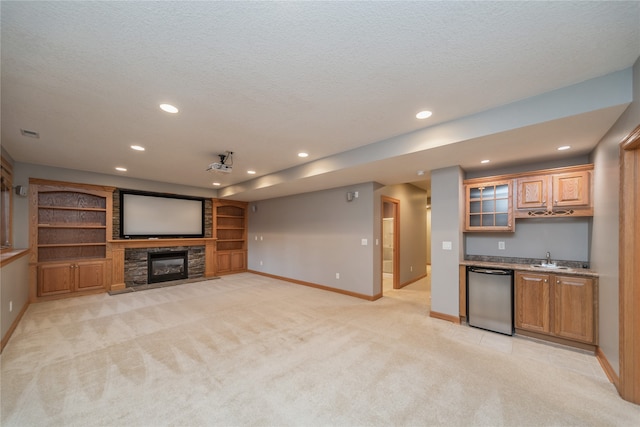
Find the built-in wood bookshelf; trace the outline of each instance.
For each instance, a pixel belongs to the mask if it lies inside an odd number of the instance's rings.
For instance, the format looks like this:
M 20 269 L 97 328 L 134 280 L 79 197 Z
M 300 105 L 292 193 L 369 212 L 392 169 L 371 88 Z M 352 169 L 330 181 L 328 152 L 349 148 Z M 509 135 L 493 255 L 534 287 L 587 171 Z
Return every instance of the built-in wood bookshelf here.
M 247 210 L 248 204 L 244 202 L 219 199 L 213 199 L 213 230 L 216 241 L 216 274 L 226 274 L 239 272 L 247 270 Z
M 40 297 L 108 289 L 110 273 L 106 265 L 107 259 L 107 239 L 111 236 L 112 224 L 112 193 L 115 188 L 82 184 L 30 179 L 30 237 L 31 263 L 36 273 L 35 296 Z

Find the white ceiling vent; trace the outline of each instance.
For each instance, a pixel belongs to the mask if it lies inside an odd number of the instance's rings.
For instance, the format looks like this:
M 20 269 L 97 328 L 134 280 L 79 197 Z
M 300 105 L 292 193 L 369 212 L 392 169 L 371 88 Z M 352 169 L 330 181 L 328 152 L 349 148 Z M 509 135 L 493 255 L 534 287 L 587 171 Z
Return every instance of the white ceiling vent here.
M 39 138 L 39 133 L 35 131 L 23 129 L 20 129 L 21 134 L 24 136 L 34 138 Z

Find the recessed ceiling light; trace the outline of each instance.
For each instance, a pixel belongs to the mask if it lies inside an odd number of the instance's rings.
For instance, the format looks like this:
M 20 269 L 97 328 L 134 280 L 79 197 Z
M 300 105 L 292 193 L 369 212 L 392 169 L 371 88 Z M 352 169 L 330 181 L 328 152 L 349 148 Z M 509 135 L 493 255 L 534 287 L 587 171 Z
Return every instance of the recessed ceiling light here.
M 557 148 L 558 151 L 562 151 L 567 150 L 571 148 L 571 146 L 565 145 L 566 146 L 561 146 Z
M 489 163 L 491 161 L 487 159 L 483 160 L 480 162 L 483 164 Z
M 308 157 L 309 154 L 305 152 L 300 152 L 299 154 L 298 152 L 298 157 L 304 158 Z
M 256 171 L 252 170 L 248 170 L 247 173 L 250 174 L 256 174 Z
M 215 186 L 219 186 L 222 184 L 218 182 L 214 182 L 214 183 L 211 184 Z
M 126 172 L 127 170 L 127 169 L 123 167 L 117 167 L 115 168 L 117 171 Z
M 170 104 L 160 104 L 160 107 L 163 111 L 174 114 L 179 112 L 178 108 Z
M 424 119 L 428 118 L 432 116 L 432 112 L 431 111 L 423 110 L 425 111 L 420 111 L 420 112 L 416 114 L 416 118 L 420 119 Z
M 131 145 L 131 147 L 133 150 L 140 151 L 145 151 L 145 148 L 141 146 L 137 145 Z

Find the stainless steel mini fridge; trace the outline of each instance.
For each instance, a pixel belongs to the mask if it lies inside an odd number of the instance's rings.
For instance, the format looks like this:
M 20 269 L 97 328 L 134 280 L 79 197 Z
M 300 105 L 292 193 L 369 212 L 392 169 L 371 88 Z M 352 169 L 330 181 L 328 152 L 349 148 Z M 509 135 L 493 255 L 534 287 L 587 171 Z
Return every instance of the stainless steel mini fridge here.
M 467 271 L 467 320 L 469 325 L 480 328 L 508 335 L 513 335 L 514 328 L 513 317 L 513 270 L 496 269 L 468 266 Z

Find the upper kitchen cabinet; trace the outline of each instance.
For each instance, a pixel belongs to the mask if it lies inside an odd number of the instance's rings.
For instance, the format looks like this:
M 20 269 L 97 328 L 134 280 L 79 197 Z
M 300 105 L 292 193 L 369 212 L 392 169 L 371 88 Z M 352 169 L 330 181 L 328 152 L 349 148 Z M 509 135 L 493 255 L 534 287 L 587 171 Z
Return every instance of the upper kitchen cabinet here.
M 577 166 L 471 179 L 464 180 L 465 194 L 465 232 L 515 232 L 515 219 L 519 218 L 579 216 L 593 216 L 592 184 L 593 164 Z
M 497 181 L 489 180 L 470 180 L 465 182 L 465 188 L 466 200 L 465 231 L 514 231 L 514 225 L 512 213 L 512 180 L 501 180 Z
M 546 171 L 539 171 L 534 175 L 521 176 L 516 178 L 515 211 L 515 217 L 519 218 L 549 216 L 593 216 L 593 208 L 591 195 L 592 187 L 592 175 L 593 165 L 580 166 Z

